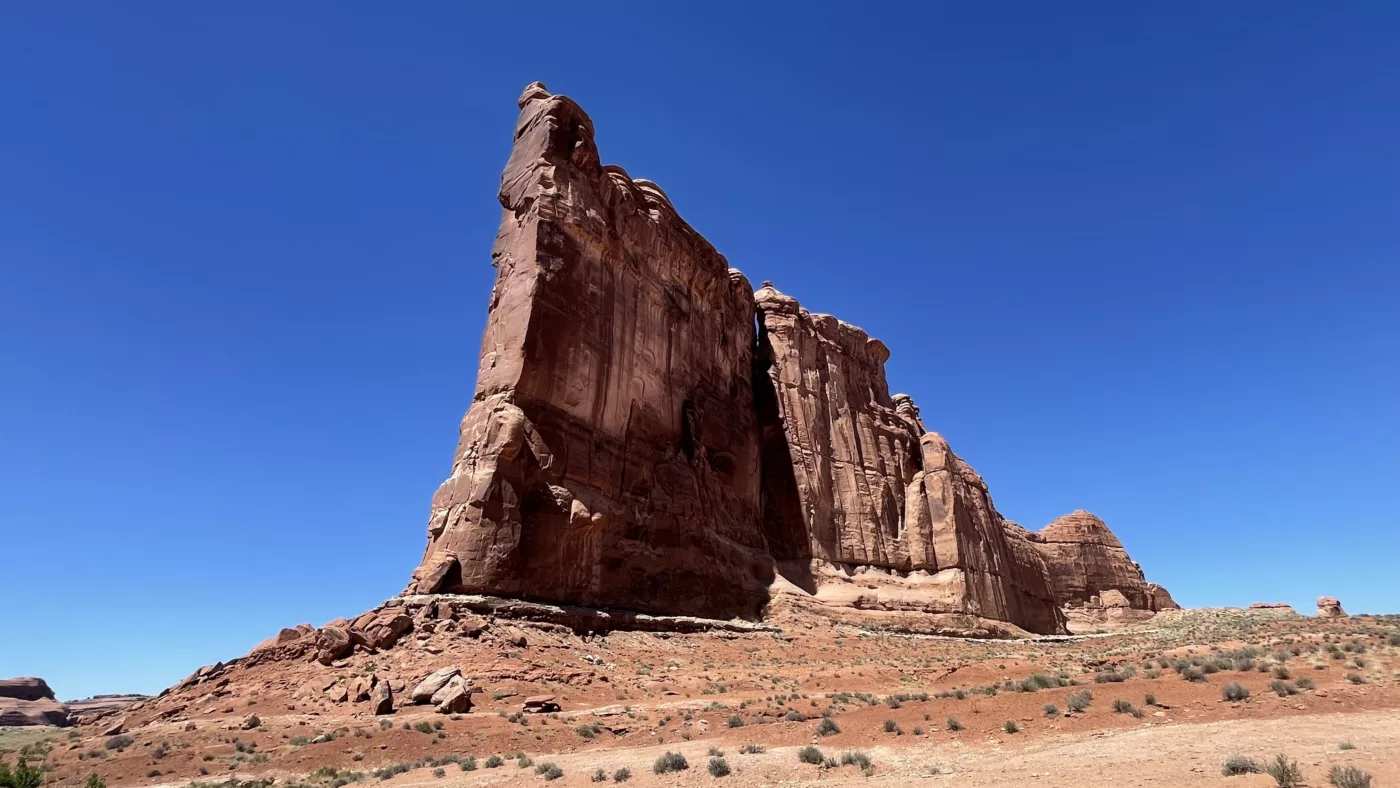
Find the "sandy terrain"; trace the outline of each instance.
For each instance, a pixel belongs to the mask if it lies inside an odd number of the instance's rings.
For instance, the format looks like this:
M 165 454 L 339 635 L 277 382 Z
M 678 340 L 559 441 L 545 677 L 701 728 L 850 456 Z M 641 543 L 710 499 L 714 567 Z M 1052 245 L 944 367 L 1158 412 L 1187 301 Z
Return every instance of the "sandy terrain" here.
M 991 785 L 1273 785 L 1267 775 L 1221 776 L 1220 761 L 1236 753 L 1263 761 L 1280 752 L 1299 762 L 1310 785 L 1321 786 L 1332 763 L 1354 764 L 1375 776 L 1375 786 L 1400 785 L 1400 618 L 1357 617 L 1327 621 L 1281 613 L 1234 611 L 1173 612 L 1115 634 L 1029 641 L 981 641 L 902 635 L 792 616 L 774 632 L 581 636 L 555 628 L 499 622 L 474 639 L 440 629 L 373 656 L 359 654 L 328 667 L 302 659 L 239 665 L 211 680 L 126 712 L 126 743 L 101 734 L 115 716 L 75 730 L 0 735 L 0 759 L 13 760 L 27 736 L 31 761 L 43 757 L 56 784 L 78 784 L 90 773 L 102 774 L 112 788 L 262 780 L 334 787 L 347 781 L 386 785 L 591 784 L 595 771 L 631 770 L 629 785 L 907 784 L 920 779 Z M 480 690 L 472 713 L 448 716 L 418 705 L 375 718 L 365 702 L 337 701 L 337 687 L 368 672 L 406 687 L 443 665 L 459 665 Z M 518 715 L 524 695 L 556 694 L 564 710 L 554 715 Z M 667 751 L 683 753 L 690 768 L 680 773 L 653 775 L 653 763 Z M 722 752 L 731 774 L 716 779 L 707 770 L 711 750 Z M 802 764 L 798 751 L 811 744 L 831 763 Z M 1072 693 L 1092 692 L 1089 707 L 1068 715 Z M 1249 691 L 1242 701 L 1224 700 L 1222 691 L 1235 682 Z M 843 753 L 861 753 L 871 768 L 840 764 Z M 564 772 L 552 782 L 536 770 L 550 762 Z M 825 716 L 839 731 L 818 735 Z M 485 768 L 492 754 L 506 759 L 499 768 Z M 524 752 L 532 765 L 520 768 L 515 754 Z M 461 768 L 470 755 L 477 769 Z

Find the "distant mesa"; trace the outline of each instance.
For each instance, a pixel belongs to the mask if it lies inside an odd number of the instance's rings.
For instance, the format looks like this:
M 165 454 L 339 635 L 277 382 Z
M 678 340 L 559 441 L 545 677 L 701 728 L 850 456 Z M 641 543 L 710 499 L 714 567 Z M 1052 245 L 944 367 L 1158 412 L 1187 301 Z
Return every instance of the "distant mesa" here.
M 140 695 L 106 695 L 64 703 L 57 700 L 54 692 L 44 679 L 35 677 L 16 677 L 8 679 L 0 679 L 0 727 L 23 726 L 67 726 L 125 708 L 148 697 Z

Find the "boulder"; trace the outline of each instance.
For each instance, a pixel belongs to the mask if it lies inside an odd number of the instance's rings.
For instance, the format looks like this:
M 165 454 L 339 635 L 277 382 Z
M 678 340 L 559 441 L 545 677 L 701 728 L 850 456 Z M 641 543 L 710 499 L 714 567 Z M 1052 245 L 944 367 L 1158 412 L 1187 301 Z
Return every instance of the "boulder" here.
M 434 695 L 451 681 L 455 677 L 459 677 L 460 669 L 455 666 L 448 666 L 439 669 L 430 674 L 416 685 L 410 695 L 412 702 L 416 704 L 423 704 L 432 701 Z
M 1339 600 L 1332 597 L 1324 596 L 1318 598 L 1316 603 L 1317 607 L 1317 617 L 1324 618 L 1339 618 L 1347 615 L 1343 609 Z
M 526 697 L 522 704 L 522 711 L 529 713 L 550 713 L 562 710 L 554 695 L 540 695 Z
M 322 664 L 328 665 L 332 662 L 349 654 L 353 647 L 349 633 L 343 627 L 335 626 L 327 626 L 318 631 L 316 638 L 316 659 Z
M 389 681 L 383 679 L 375 686 L 371 700 L 371 713 L 375 715 L 383 715 L 392 713 L 394 709 L 393 702 L 393 695 Z
M 251 714 L 242 719 L 239 727 L 244 730 L 251 730 L 260 727 L 262 723 L 260 717 L 255 714 Z
M 126 719 L 122 718 L 102 728 L 100 735 L 105 737 L 109 737 L 119 735 L 125 731 Z
M 359 676 L 355 677 L 350 681 L 348 689 L 349 700 L 353 702 L 359 702 L 369 700 L 372 692 L 376 684 L 377 676 L 371 673 L 369 676 Z
M 1151 598 L 1152 608 L 1155 611 L 1177 610 L 1181 608 L 1174 600 L 1166 588 L 1156 583 L 1148 583 L 1148 591 Z
M 390 648 L 405 634 L 413 629 L 413 619 L 400 610 L 392 608 L 362 615 L 352 622 L 350 632 L 355 642 L 373 650 L 381 650 Z
M 472 690 L 469 681 L 460 675 L 455 675 L 440 689 L 431 697 L 431 703 L 435 705 L 439 713 L 464 713 L 470 710 L 472 704 L 471 697 Z

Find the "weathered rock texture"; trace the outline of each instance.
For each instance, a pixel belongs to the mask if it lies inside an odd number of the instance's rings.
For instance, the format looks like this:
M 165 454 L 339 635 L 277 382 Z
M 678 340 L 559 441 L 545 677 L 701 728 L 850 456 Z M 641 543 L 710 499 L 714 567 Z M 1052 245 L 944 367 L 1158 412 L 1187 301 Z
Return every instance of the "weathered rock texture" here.
M 71 721 L 68 707 L 56 701 L 52 690 L 43 679 L 32 677 L 19 677 L 8 679 L 0 679 L 0 727 L 40 725 L 70 725 Z
M 827 315 L 813 314 L 768 285 L 758 291 L 679 216 L 661 188 L 600 163 L 591 121 L 575 103 L 534 83 L 522 93 L 514 146 L 501 183 L 502 220 L 492 255 L 497 269 L 472 405 L 463 420 L 453 468 L 431 503 L 427 549 L 407 594 L 489 594 L 624 610 L 718 618 L 760 618 L 774 592 L 802 594 L 831 607 L 991 619 L 1040 633 L 1064 632 L 1063 590 L 1082 595 L 1117 586 L 1133 604 L 1150 610 L 1152 596 L 1138 571 L 1135 582 L 1116 564 L 1052 582 L 1058 564 L 1083 569 L 1083 544 L 1043 551 L 1040 539 L 1000 517 L 981 478 L 924 424 L 909 397 L 889 394 L 883 367 L 890 351 L 859 329 Z M 356 646 L 383 648 L 356 635 L 374 628 L 357 620 L 344 632 L 322 630 L 317 652 L 325 662 Z
M 497 270 L 473 403 L 464 420 L 452 473 L 433 499 L 427 552 L 409 591 L 487 592 L 585 604 L 722 617 L 758 615 L 772 574 L 761 531 L 757 434 L 750 387 L 754 313 L 751 285 L 675 212 L 660 187 L 599 163 L 591 121 L 570 98 L 550 95 L 536 82 L 522 94 L 515 142 L 499 194 L 504 213 L 492 257 Z
M 767 368 L 767 379 L 755 376 L 756 405 L 763 432 L 764 524 L 769 547 L 786 579 L 818 595 L 838 600 L 840 585 L 820 583 L 823 574 L 870 566 L 906 583 L 885 582 L 891 589 L 879 594 L 859 593 L 860 607 L 959 612 L 1012 622 L 1035 632 L 1060 632 L 1063 622 L 1044 576 L 1044 564 L 1032 549 L 1013 544 L 982 480 L 938 435 L 925 430 L 917 409 L 906 395 L 889 395 L 884 369 L 890 350 L 860 329 L 828 315 L 811 313 L 767 283 L 754 294 L 759 314 L 759 366 Z
M 1317 616 L 1325 618 L 1338 618 L 1346 616 L 1339 600 L 1332 597 L 1324 596 L 1317 599 Z

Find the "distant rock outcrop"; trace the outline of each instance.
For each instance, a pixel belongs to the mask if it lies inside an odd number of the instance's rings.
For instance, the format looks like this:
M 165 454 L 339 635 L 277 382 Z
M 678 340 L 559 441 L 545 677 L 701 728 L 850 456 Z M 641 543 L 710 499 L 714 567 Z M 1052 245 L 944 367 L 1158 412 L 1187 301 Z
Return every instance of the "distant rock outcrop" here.
M 70 714 L 67 706 L 56 701 L 54 692 L 42 678 L 30 677 L 18 677 L 9 679 L 0 679 L 0 727 L 42 725 L 54 725 L 65 726 L 71 724 Z
M 835 608 L 942 615 L 1001 622 L 1038 634 L 1065 632 L 1064 604 L 1121 592 L 1131 609 L 1150 611 L 1171 601 L 1163 589 L 1151 590 L 1103 523 L 1058 524 L 1035 536 L 1003 521 L 981 477 L 924 424 L 911 399 L 889 393 L 883 368 L 890 352 L 880 341 L 833 317 L 809 312 L 767 283 L 758 291 L 682 218 L 659 186 L 600 163 L 592 122 L 577 104 L 534 83 L 521 94 L 514 143 L 498 192 L 504 210 L 492 256 L 496 271 L 473 403 L 462 421 L 454 466 L 430 506 L 427 550 L 405 593 L 487 594 L 649 613 L 754 619 L 763 616 L 776 591 Z M 355 620 L 344 633 L 321 629 L 317 654 L 328 663 L 355 646 L 385 648 L 355 632 L 401 634 Z
M 1324 596 L 1318 598 L 1316 603 L 1317 607 L 1317 617 L 1324 618 L 1339 618 L 1347 615 L 1343 609 L 1339 600 L 1332 597 Z

